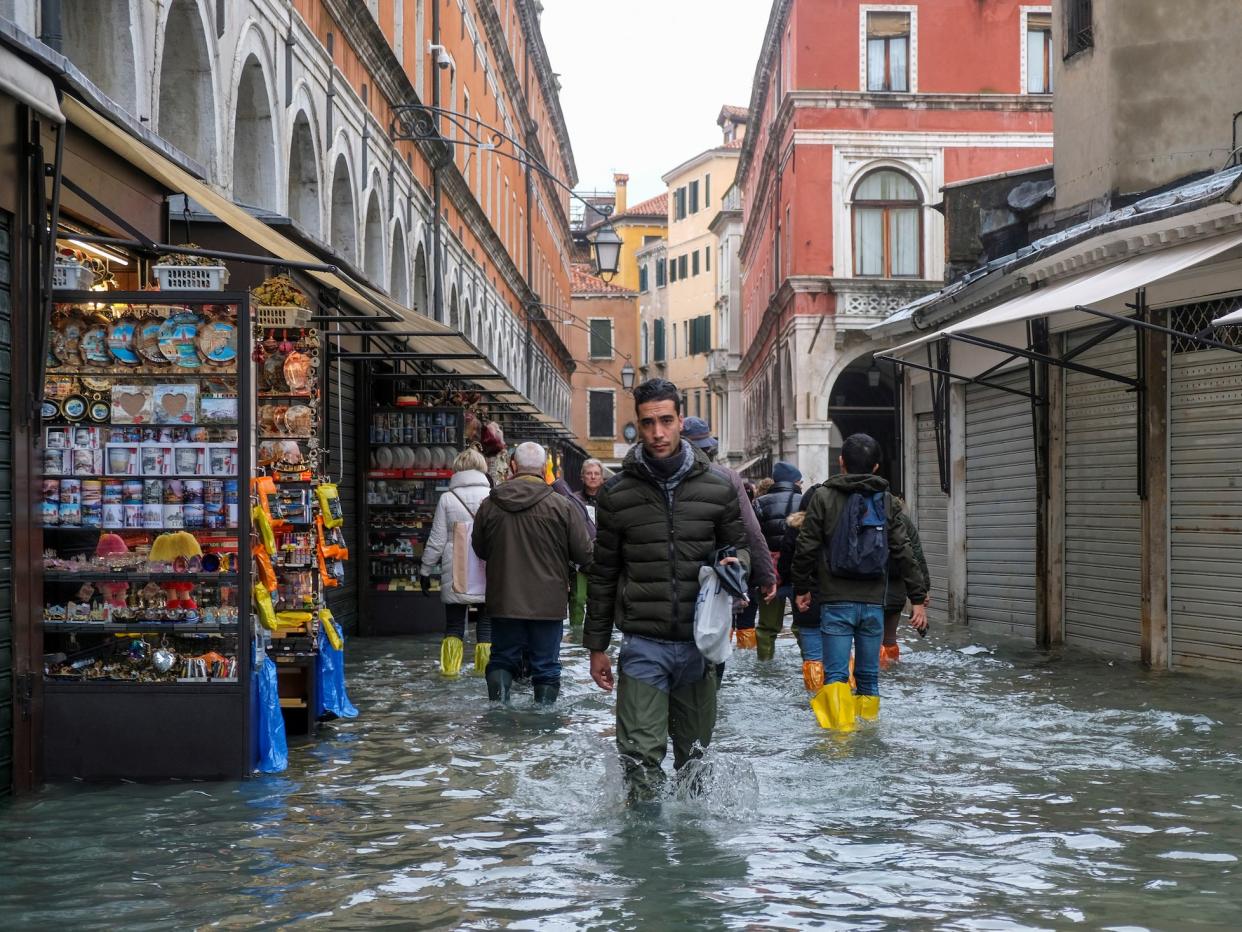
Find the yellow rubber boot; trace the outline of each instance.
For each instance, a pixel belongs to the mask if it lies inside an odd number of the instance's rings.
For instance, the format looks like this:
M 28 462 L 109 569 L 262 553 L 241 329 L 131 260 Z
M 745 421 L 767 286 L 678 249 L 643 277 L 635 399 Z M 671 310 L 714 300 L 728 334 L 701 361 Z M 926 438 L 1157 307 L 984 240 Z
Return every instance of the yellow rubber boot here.
M 856 728 L 856 711 L 855 698 L 847 683 L 837 682 L 827 684 L 811 699 L 810 704 L 820 726 L 826 729 L 841 732 L 850 732 Z
M 865 721 L 875 721 L 878 717 L 880 709 L 880 696 L 860 695 L 855 697 L 859 717 Z
M 484 675 L 490 659 L 491 644 L 487 642 L 476 643 L 474 654 L 474 670 L 476 674 Z
M 751 650 L 756 649 L 757 644 L 756 633 L 756 629 L 752 628 L 738 628 L 736 631 L 736 648 L 742 650 Z
M 882 645 L 880 655 L 880 670 L 887 670 L 893 664 L 899 661 L 900 653 L 900 647 L 897 643 L 889 645 Z
M 804 661 L 802 669 L 805 688 L 812 694 L 816 693 L 824 686 L 824 674 L 822 661 Z
M 445 676 L 457 676 L 460 672 L 463 661 L 463 642 L 461 638 L 454 636 L 447 636 L 442 640 L 440 660 L 440 673 Z

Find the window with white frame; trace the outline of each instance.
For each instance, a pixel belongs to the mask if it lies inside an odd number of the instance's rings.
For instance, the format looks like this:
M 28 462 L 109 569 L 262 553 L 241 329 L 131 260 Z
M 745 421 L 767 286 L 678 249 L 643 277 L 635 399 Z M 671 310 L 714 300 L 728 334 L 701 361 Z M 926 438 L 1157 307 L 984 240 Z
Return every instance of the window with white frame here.
M 589 357 L 595 359 L 610 359 L 613 355 L 613 345 L 612 332 L 613 322 L 611 318 L 590 318 L 589 323 L 590 336 L 589 345 Z
M 865 176 L 856 187 L 852 198 L 854 259 L 854 275 L 859 276 L 890 278 L 921 276 L 922 267 L 922 203 L 917 186 L 908 176 L 892 169 L 880 169 Z
M 610 439 L 615 436 L 615 392 L 611 389 L 588 389 L 588 434 L 590 438 L 599 439 Z
M 866 90 L 870 92 L 908 93 L 913 91 L 911 77 L 913 60 L 912 49 L 912 12 L 900 9 L 875 9 L 865 11 L 865 46 Z
M 1051 94 L 1053 90 L 1052 33 L 1051 12 L 1047 9 L 1023 9 L 1023 60 L 1024 92 L 1028 94 Z

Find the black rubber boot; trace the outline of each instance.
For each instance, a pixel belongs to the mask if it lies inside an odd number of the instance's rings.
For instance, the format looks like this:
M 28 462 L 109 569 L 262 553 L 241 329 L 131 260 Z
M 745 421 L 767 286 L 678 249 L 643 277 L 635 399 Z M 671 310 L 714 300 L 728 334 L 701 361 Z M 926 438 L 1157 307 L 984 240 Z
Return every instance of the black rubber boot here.
M 558 697 L 560 688 L 559 684 L 535 684 L 533 687 L 534 700 L 536 704 L 543 705 L 552 705 Z
M 494 668 L 487 671 L 486 679 L 489 701 L 508 703 L 510 699 L 510 691 L 514 676 L 507 670 Z

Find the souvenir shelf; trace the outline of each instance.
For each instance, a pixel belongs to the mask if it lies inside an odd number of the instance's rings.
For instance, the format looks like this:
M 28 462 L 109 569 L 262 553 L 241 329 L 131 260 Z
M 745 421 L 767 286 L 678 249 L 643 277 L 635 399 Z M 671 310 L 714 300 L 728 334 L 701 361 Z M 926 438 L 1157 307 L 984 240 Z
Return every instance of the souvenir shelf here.
M 43 589 L 45 771 L 50 778 L 240 778 L 252 769 L 250 697 L 250 525 L 246 481 L 250 473 L 251 429 L 248 298 L 243 294 L 215 292 L 61 292 L 55 292 L 41 414 Z
M 436 504 L 449 487 L 453 460 L 464 445 L 465 425 L 463 406 L 403 403 L 377 403 L 376 392 L 368 385 L 365 407 L 365 460 L 368 464 L 360 504 L 366 535 L 361 574 L 364 584 L 361 616 L 370 634 L 392 634 L 442 630 L 444 623 L 443 607 L 438 591 L 438 579 L 433 578 L 433 598 L 423 598 L 419 585 L 419 572 L 423 550 L 431 530 Z M 423 400 L 418 396 L 397 394 L 378 401 Z M 394 388 L 386 385 L 378 391 Z
M 304 308 L 263 306 L 256 309 L 253 358 L 257 393 L 256 428 L 258 478 L 254 481 L 254 497 L 271 526 L 270 553 L 259 557 L 258 580 L 265 593 L 255 605 L 267 652 L 276 664 L 278 692 L 288 734 L 313 735 L 317 721 L 316 670 L 319 634 L 328 614 L 324 591 L 341 584 L 349 555 L 342 530 L 339 498 L 320 472 L 321 386 L 319 333 L 309 324 L 310 311 Z

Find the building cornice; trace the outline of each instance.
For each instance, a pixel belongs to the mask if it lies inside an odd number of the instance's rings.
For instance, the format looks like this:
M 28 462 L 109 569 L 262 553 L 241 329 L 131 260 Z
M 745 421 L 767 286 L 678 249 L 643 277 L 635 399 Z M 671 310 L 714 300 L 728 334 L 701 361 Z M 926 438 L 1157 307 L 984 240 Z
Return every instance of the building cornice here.
M 444 144 L 431 140 L 419 140 L 415 144 L 425 160 L 432 166 L 440 166 L 441 179 L 446 192 L 480 241 L 484 251 L 524 307 L 537 304 L 539 299 L 524 278 L 456 164 L 451 158 L 445 159 Z M 390 106 L 405 103 L 421 102 L 407 74 L 395 56 L 378 24 L 363 5 L 343 0 L 323 0 L 326 9 L 339 25 L 346 40 L 364 59 L 379 91 L 385 96 Z M 572 355 L 553 326 L 539 327 L 562 362 L 571 367 Z M 534 315 L 537 324 L 541 315 Z
M 476 5 L 486 31 L 489 44 L 497 59 L 503 84 L 510 99 L 520 102 L 524 110 L 521 129 L 523 145 L 534 153 L 543 164 L 547 166 L 547 158 L 538 139 L 537 127 L 531 115 L 531 108 L 508 46 L 500 16 L 493 0 L 481 0 Z M 558 141 L 566 185 L 573 188 L 578 180 L 567 128 L 559 103 L 558 91 L 546 80 L 552 76 L 545 48 L 541 60 L 544 67 L 537 68 L 540 85 L 554 123 L 553 129 Z M 561 199 L 561 192 L 541 173 L 537 173 L 547 189 L 547 200 L 553 203 L 566 241 L 571 238 L 569 219 Z M 519 14 L 523 16 L 523 32 L 531 38 L 531 44 L 544 49 L 537 17 L 532 32 L 524 14 L 529 0 L 518 0 Z
M 537 0 L 517 0 L 517 7 L 540 66 L 535 70 L 551 115 L 570 187 L 577 185 L 578 177 L 567 125 L 559 100 L 559 87 L 554 85 L 554 74 L 546 46 L 543 40 L 540 21 L 542 6 Z M 487 3 L 494 8 L 495 3 Z
M 838 90 L 804 90 L 788 91 L 781 107 L 789 105 L 797 109 L 851 109 L 884 110 L 1053 113 L 1053 103 L 1050 95 L 997 94 L 895 93 L 878 93 Z
M 771 78 L 774 70 L 772 66 L 783 30 L 793 4 L 793 0 L 775 0 L 769 19 L 752 83 L 752 93 L 748 108 L 750 119 L 741 150 L 735 183 L 742 183 L 748 173 L 758 139 L 765 135 L 762 128 L 764 108 L 770 88 Z
M 661 180 L 666 184 L 671 184 L 674 179 L 715 158 L 737 158 L 741 150 L 731 147 L 721 146 L 703 151 L 682 163 L 662 176 Z

